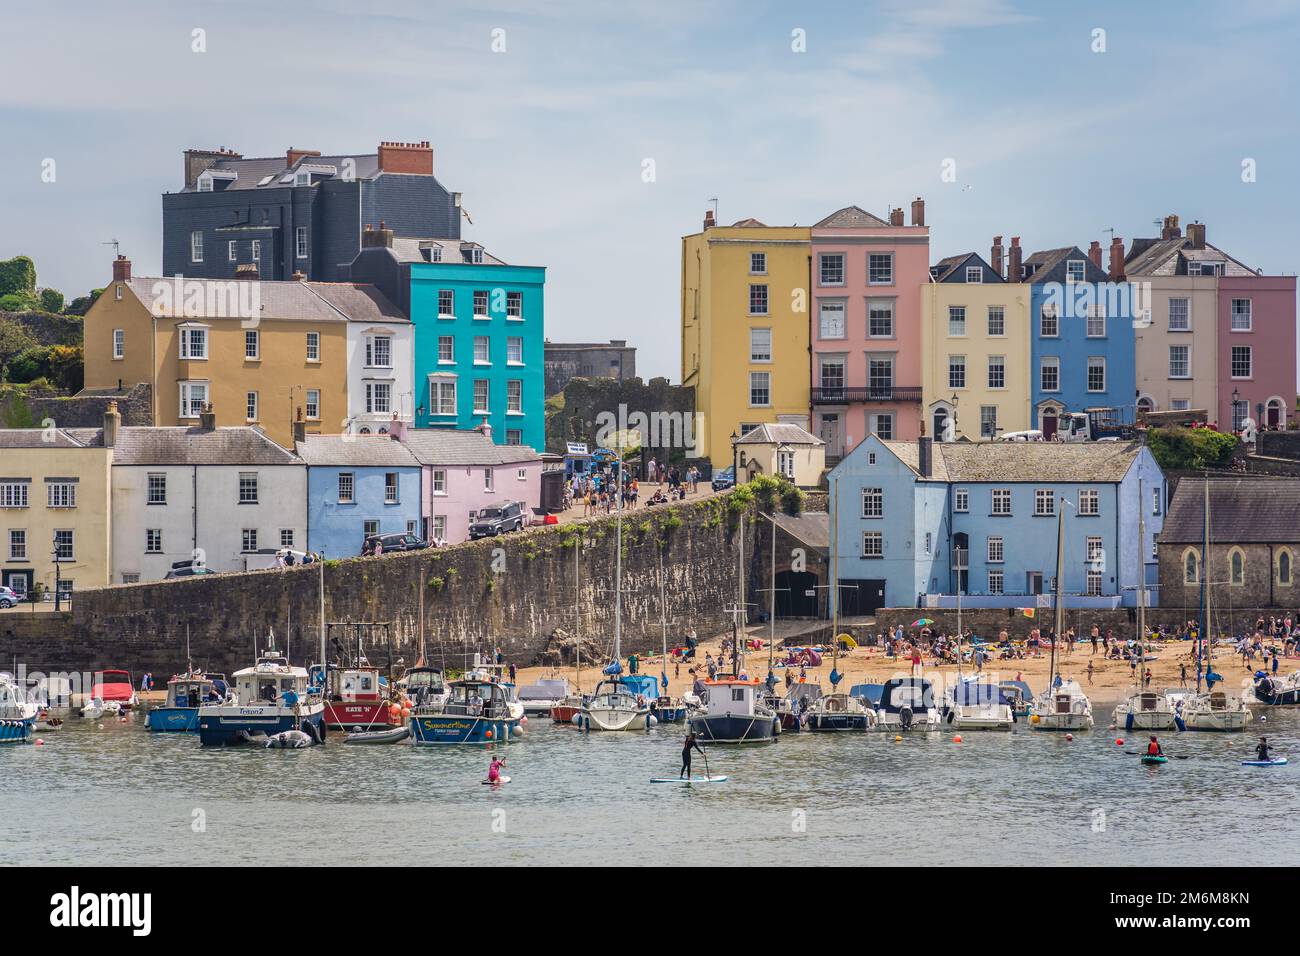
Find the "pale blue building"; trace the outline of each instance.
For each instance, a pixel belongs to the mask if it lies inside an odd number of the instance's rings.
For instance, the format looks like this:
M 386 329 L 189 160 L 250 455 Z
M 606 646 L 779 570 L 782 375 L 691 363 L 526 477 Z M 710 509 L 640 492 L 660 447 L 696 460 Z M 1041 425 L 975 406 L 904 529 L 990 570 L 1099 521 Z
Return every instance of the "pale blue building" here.
M 1049 607 L 1056 573 L 1057 513 L 1063 511 L 1064 570 L 1062 592 L 1067 607 L 1128 608 L 1137 605 L 1139 582 L 1146 582 L 1146 606 L 1155 606 L 1157 570 L 1153 541 L 1164 523 L 1166 481 L 1150 450 L 1139 442 L 1043 443 L 989 442 L 980 443 L 892 442 L 869 436 L 830 473 L 831 520 L 837 557 L 841 614 L 869 613 L 879 607 L 953 607 L 960 587 L 963 607 Z
M 342 435 L 334 436 L 309 436 L 296 443 L 296 453 L 307 465 L 307 550 L 335 558 L 359 555 L 367 535 L 403 532 L 421 535 L 421 465 L 404 445 L 388 435 Z

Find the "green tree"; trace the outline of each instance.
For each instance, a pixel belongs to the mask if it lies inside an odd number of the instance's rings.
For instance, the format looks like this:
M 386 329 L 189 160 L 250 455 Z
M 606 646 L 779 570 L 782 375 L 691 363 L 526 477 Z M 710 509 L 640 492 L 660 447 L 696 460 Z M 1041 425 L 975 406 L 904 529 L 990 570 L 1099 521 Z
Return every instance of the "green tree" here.
M 56 289 L 50 288 L 42 288 L 39 294 L 40 304 L 43 311 L 53 313 L 62 313 L 65 303 L 65 298 L 62 292 Z
M 22 293 L 35 294 L 36 272 L 33 260 L 25 256 L 17 256 L 8 260 L 0 260 L 0 298 L 13 293 Z
M 1169 427 L 1149 430 L 1147 442 L 1158 463 L 1163 469 L 1190 470 L 1209 468 L 1224 468 L 1230 465 L 1238 445 L 1237 437 L 1208 428 Z
M 40 299 L 33 292 L 19 291 L 0 295 L 0 312 L 28 312 L 40 310 Z

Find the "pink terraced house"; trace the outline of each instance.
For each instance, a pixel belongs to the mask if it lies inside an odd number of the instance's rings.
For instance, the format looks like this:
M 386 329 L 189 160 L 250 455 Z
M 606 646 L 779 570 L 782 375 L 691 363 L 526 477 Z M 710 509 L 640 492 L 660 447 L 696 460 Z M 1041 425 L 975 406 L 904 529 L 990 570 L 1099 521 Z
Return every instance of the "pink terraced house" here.
M 923 199 L 912 202 L 911 225 L 905 225 L 902 208 L 892 209 L 887 222 L 855 206 L 843 208 L 815 225 L 811 231 L 811 415 L 814 432 L 826 442 L 827 463 L 839 460 L 871 433 L 883 440 L 911 440 L 919 435 L 922 415 L 921 326 L 921 289 L 929 280 L 929 231 L 925 224 Z
M 395 422 L 393 437 L 401 441 L 421 465 L 422 536 L 427 540 L 456 544 L 467 540 L 469 525 L 481 509 L 507 501 L 517 501 L 522 504 L 526 518 L 533 521 L 533 511 L 540 506 L 542 457 L 529 446 L 495 444 L 491 437 L 491 428 L 485 423 L 474 429 L 406 428 Z

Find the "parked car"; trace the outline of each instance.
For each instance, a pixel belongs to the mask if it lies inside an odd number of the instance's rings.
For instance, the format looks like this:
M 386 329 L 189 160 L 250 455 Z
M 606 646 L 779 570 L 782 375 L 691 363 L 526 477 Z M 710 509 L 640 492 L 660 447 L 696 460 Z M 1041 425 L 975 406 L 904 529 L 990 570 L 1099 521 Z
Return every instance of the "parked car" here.
M 217 572 L 208 567 L 200 565 L 185 565 L 178 567 L 174 567 L 165 575 L 165 579 L 176 579 L 196 576 L 216 574 Z
M 515 501 L 505 501 L 481 509 L 469 526 L 469 538 L 473 540 L 484 537 L 494 536 L 522 529 L 527 521 L 522 503 Z
M 711 484 L 713 490 L 718 491 L 725 490 L 733 487 L 735 483 L 735 473 L 734 466 L 728 466 L 714 474 Z
M 17 593 L 7 586 L 0 586 L 0 609 L 5 609 L 14 607 L 20 602 L 21 598 Z
M 395 532 L 370 535 L 364 539 L 361 555 L 372 555 L 376 552 L 376 544 L 382 544 L 382 553 L 413 551 L 428 548 L 428 542 L 409 532 Z

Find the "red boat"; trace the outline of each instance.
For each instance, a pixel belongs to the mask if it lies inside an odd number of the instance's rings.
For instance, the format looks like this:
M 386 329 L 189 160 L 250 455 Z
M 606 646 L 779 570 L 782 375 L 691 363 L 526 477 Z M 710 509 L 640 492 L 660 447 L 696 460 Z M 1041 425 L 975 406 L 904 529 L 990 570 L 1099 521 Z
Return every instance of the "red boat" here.
M 571 723 L 575 715 L 581 711 L 583 706 L 583 698 L 581 694 L 570 694 L 552 707 L 550 712 L 554 723 Z
M 324 718 L 327 727 L 334 729 L 381 729 L 404 725 L 406 717 L 403 704 L 389 698 L 381 686 L 378 668 L 362 665 L 350 668 L 339 668 L 331 665 L 328 671 L 328 688 Z
M 92 680 L 92 687 L 90 697 L 95 700 L 118 703 L 125 710 L 131 709 L 138 701 L 130 673 L 124 670 L 106 670 L 94 673 Z

